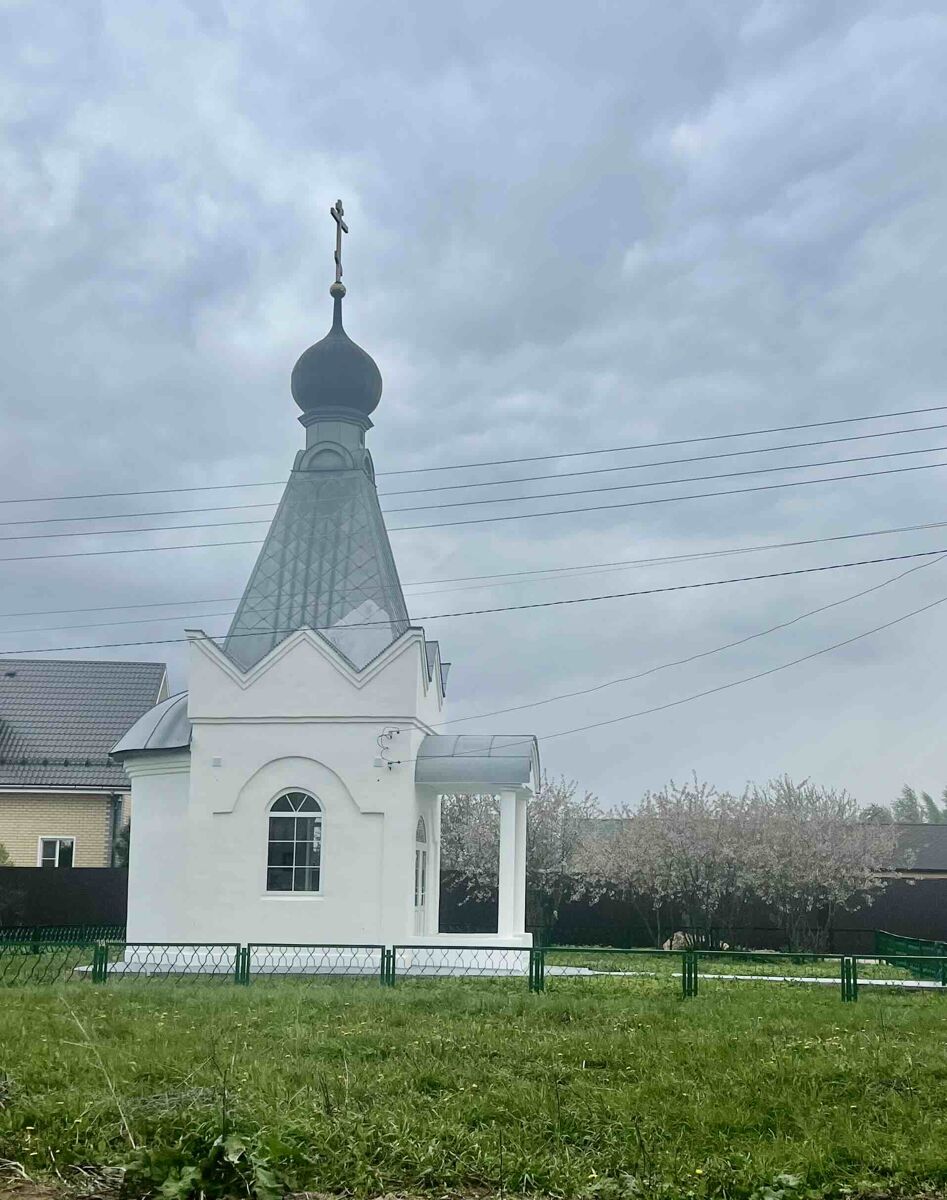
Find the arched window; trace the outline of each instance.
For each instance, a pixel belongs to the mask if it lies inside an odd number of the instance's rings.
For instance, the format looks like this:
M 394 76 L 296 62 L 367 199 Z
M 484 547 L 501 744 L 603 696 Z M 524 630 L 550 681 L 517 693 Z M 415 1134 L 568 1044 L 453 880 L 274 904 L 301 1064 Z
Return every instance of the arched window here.
M 425 913 L 427 892 L 428 853 L 426 827 L 423 817 L 419 816 L 416 827 L 415 866 L 414 879 L 415 934 L 423 934 L 426 930 L 426 917 Z
M 320 891 L 322 834 L 322 810 L 317 800 L 309 794 L 299 791 L 291 791 L 282 795 L 271 804 L 268 828 L 267 891 L 312 893 Z

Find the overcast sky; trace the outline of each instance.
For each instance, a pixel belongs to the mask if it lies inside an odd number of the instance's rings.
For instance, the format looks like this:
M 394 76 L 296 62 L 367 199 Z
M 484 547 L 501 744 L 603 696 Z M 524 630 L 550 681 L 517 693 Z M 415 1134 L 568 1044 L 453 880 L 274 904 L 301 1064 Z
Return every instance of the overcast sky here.
M 378 361 L 386 385 L 370 439 L 380 483 L 390 527 L 641 500 L 938 462 L 946 467 L 703 499 L 391 534 L 404 583 L 581 566 L 573 578 L 406 586 L 412 616 L 623 592 L 947 547 L 947 528 L 709 559 L 604 570 L 590 566 L 946 521 L 947 428 L 641 470 L 649 462 L 947 423 L 947 411 L 761 437 L 419 476 L 386 471 L 581 451 L 947 405 L 944 315 L 947 310 L 947 12 L 940 1 L 595 3 L 349 3 L 0 0 L 0 285 L 3 301 L 0 499 L 283 480 L 304 437 L 288 387 L 293 362 L 329 325 L 334 198 L 343 197 L 351 231 L 344 251 L 347 331 Z M 905 780 L 937 792 L 946 784 L 947 603 L 817 659 L 679 707 L 542 743 L 544 763 L 617 804 L 693 771 L 728 788 L 786 771 L 850 790 L 864 803 L 891 800 Z M 219 525 L 269 515 L 267 508 L 72 524 L 80 529 L 208 523 L 185 531 L 22 540 L 69 527 L 9 522 L 274 502 L 276 487 L 1 506 L 0 624 L 0 650 L 87 646 L 64 655 L 167 660 L 176 689 L 186 685 L 180 644 L 93 648 L 97 644 L 179 638 L 187 625 L 222 633 L 255 559 L 255 544 L 120 554 L 103 550 L 262 539 L 266 524 Z M 710 589 L 424 622 L 453 663 L 450 717 L 487 712 L 592 687 L 722 646 L 889 580 L 926 558 Z M 550 734 L 671 702 L 767 670 L 947 597 L 947 563 L 935 562 L 886 587 L 724 652 L 553 704 L 449 726 L 450 730 Z M 666 480 L 917 449 L 924 454 L 725 480 L 442 510 L 416 506 Z M 390 496 L 395 490 L 606 468 L 634 469 L 502 488 Z M 179 600 L 179 608 L 127 609 Z

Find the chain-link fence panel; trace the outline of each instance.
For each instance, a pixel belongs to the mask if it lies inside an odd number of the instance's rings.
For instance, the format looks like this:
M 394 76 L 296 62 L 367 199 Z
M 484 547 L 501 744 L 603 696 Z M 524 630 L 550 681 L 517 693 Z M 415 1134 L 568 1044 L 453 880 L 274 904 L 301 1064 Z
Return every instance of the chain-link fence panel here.
M 30 942 L 0 945 L 0 986 L 12 987 L 45 984 L 57 984 L 74 980 L 92 980 L 93 967 L 97 960 L 97 947 L 93 944 L 69 944 L 62 942 Z
M 242 959 L 242 947 L 238 944 L 185 943 L 145 943 L 103 942 L 103 955 L 96 981 L 109 983 L 166 981 L 173 982 L 240 982 Z
M 390 957 L 391 981 L 404 977 L 462 977 L 501 978 L 520 977 L 527 980 L 530 973 L 530 948 L 486 946 L 415 946 L 397 945 L 392 947 Z
M 383 974 L 386 961 L 385 949 L 382 945 L 300 944 L 271 944 L 251 943 L 246 948 L 242 983 L 258 979 L 278 979 L 289 978 L 312 981 L 338 977 L 371 978 L 384 982 Z

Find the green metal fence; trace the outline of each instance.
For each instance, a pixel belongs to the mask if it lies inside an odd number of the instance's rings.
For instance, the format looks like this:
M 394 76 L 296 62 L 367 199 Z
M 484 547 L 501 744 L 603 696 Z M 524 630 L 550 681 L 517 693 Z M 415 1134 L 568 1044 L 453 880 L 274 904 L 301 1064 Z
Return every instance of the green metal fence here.
M 885 931 L 875 931 L 875 953 L 887 962 L 907 956 L 914 958 L 930 960 L 916 965 L 917 978 L 928 979 L 947 984 L 947 942 L 918 939 L 892 934 Z
M 406 980 L 453 978 L 525 980 L 531 993 L 560 988 L 587 989 L 595 979 L 647 979 L 677 989 L 683 998 L 695 998 L 707 987 L 777 983 L 839 988 L 842 1001 L 856 1002 L 861 988 L 947 990 L 947 945 L 880 934 L 876 955 L 853 955 L 696 949 L 678 950 L 575 946 L 515 947 L 464 943 L 431 945 L 228 943 L 133 943 L 118 939 L 44 940 L 33 937 L 0 944 L 0 988 L 42 984 L 215 983 L 243 985 L 269 980 L 316 981 L 343 978 L 375 981 L 388 988 Z M 937 948 L 938 954 L 896 953 L 903 943 Z

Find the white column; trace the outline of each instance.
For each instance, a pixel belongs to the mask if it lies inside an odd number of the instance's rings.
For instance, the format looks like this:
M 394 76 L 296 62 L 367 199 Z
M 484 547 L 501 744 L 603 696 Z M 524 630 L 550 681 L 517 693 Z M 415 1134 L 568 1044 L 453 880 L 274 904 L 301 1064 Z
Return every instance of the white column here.
M 514 883 L 515 905 L 514 916 L 516 933 L 525 933 L 526 919 L 526 860 L 527 798 L 522 795 L 517 795 L 515 803 L 515 852 Z
M 516 920 L 517 915 L 516 880 L 516 821 L 517 796 L 514 791 L 500 793 L 499 877 L 498 882 L 498 935 L 509 936 L 517 933 Z
M 441 819 L 442 797 L 439 793 L 433 797 L 432 809 L 433 815 L 432 830 L 429 834 L 429 843 L 431 847 L 431 860 L 429 864 L 429 908 L 427 932 L 435 934 L 439 931 L 440 892 L 441 874 Z

